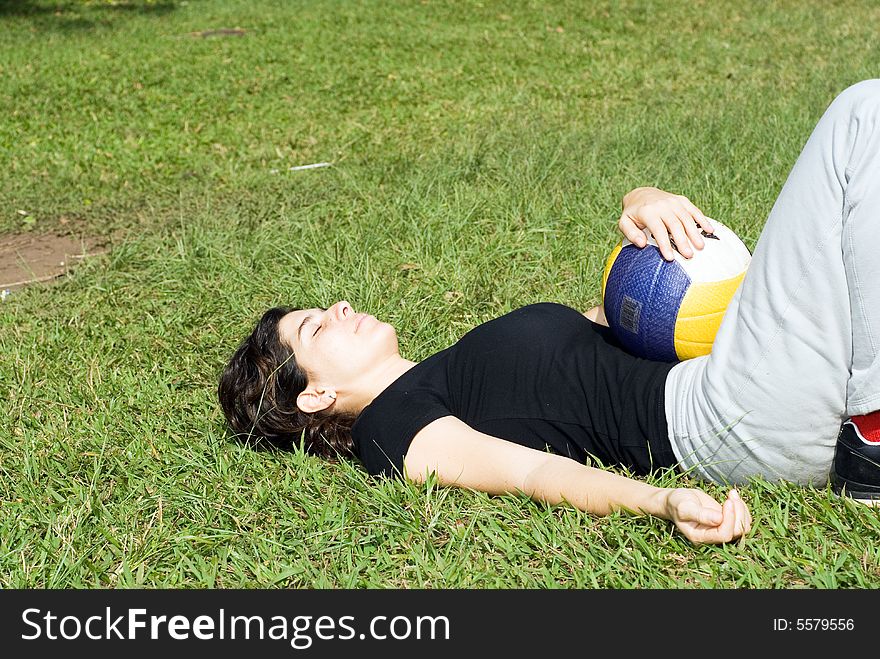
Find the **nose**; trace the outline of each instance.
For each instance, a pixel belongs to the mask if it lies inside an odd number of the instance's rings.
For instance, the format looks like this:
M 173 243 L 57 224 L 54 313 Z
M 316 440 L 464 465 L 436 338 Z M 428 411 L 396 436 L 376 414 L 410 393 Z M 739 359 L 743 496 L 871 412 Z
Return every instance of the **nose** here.
M 347 319 L 354 313 L 350 304 L 344 300 L 340 300 L 332 306 L 330 310 L 333 318 L 340 321 Z

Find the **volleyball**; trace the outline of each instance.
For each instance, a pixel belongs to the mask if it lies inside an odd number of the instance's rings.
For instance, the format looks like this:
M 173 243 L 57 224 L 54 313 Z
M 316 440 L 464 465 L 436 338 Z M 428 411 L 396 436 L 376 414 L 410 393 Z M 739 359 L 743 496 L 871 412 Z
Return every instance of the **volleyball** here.
M 603 275 L 602 292 L 605 315 L 614 334 L 626 350 L 635 355 L 658 361 L 674 362 L 709 354 L 723 316 L 745 274 L 752 254 L 738 236 L 721 222 L 713 219 L 714 234 L 703 233 L 705 247 L 701 250 L 695 250 L 692 258 L 686 259 L 675 248 L 673 261 L 665 261 L 649 231 L 645 229 L 648 245 L 641 249 L 625 238 L 613 249 L 607 260 Z

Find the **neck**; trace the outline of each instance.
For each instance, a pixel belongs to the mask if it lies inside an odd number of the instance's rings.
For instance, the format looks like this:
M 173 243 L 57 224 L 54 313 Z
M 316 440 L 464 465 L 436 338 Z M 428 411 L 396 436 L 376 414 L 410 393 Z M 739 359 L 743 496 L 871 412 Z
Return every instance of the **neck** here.
M 363 379 L 359 386 L 354 387 L 346 398 L 345 406 L 357 415 L 378 396 L 384 390 L 417 363 L 403 358 L 398 354 L 394 354 L 380 364 Z

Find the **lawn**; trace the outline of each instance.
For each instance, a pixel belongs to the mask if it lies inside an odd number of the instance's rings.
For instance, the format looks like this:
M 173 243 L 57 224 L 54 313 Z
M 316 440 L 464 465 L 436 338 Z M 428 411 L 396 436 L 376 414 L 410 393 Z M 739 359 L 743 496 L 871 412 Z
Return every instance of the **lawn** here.
M 57 281 L 14 290 L 0 305 L 0 588 L 182 587 L 453 588 L 876 588 L 880 585 L 880 511 L 837 499 L 827 490 L 756 481 L 740 489 L 754 516 L 753 532 L 734 545 L 693 546 L 664 521 L 619 513 L 603 518 L 526 499 L 371 480 L 357 463 L 324 464 L 306 455 L 254 453 L 228 440 L 216 396 L 217 375 L 236 346 L 267 306 L 320 306 L 342 298 L 396 326 L 403 356 L 417 361 L 448 345 L 476 324 L 530 302 L 553 300 L 584 310 L 598 302 L 603 260 L 616 241 L 620 199 L 630 188 L 649 184 L 687 195 L 708 214 L 733 227 L 752 248 L 776 196 L 811 129 L 835 94 L 858 80 L 880 76 L 880 6 L 868 0 L 715 3 L 698 1 L 532 2 L 179 0 L 117 2 L 0 0 L 0 234 L 66 234 L 101 238 L 111 247 Z M 653 483 L 695 485 L 683 476 L 657 474 Z M 333 166 L 291 171 L 314 162 Z

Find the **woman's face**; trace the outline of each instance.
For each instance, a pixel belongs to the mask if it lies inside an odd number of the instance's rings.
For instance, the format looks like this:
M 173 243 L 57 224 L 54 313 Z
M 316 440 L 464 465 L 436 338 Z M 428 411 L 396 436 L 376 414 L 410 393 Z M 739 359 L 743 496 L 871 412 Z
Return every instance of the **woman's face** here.
M 326 387 L 343 391 L 382 362 L 398 353 L 398 344 L 396 332 L 392 326 L 364 313 L 355 313 L 350 304 L 343 300 L 326 309 L 317 308 L 290 312 L 279 323 L 280 340 L 292 348 L 298 364 L 306 372 L 310 386 Z

